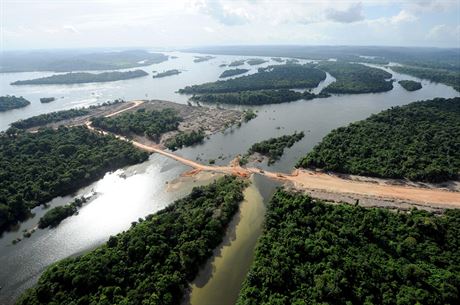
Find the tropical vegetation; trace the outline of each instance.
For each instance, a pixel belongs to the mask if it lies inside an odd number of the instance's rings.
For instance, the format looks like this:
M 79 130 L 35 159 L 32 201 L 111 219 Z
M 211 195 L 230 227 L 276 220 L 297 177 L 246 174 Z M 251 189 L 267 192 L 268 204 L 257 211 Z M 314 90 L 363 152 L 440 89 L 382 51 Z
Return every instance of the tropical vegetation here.
M 8 95 L 4 96 L 0 96 L 0 112 L 2 112 L 14 109 L 26 107 L 26 106 L 30 105 L 30 101 L 27 100 L 21 96 L 22 97 L 17 97 L 13 95 L 12 96 Z
M 95 73 L 79 72 L 54 75 L 35 79 L 18 81 L 11 83 L 11 85 L 31 85 L 66 84 L 77 84 L 84 83 L 105 82 L 109 82 L 121 80 L 124 80 L 141 77 L 148 75 L 148 73 L 142 70 L 135 70 L 131 71 L 127 71 L 123 72 L 118 71 L 110 72 Z
M 448 210 L 441 216 L 414 209 L 407 213 L 375 208 L 366 208 L 344 204 L 328 204 L 307 195 L 278 190 L 274 195 L 268 207 L 263 232 L 256 248 L 254 262 L 242 287 L 237 305 L 314 304 L 397 304 L 402 305 L 425 304 L 458 304 L 460 300 L 460 246 L 458 236 L 460 232 L 460 210 Z
M 371 116 L 366 119 L 332 131 L 309 153 L 297 164 L 301 167 L 315 167 L 333 171 L 353 174 L 392 178 L 406 178 L 412 180 L 430 181 L 434 182 L 457 179 L 460 171 L 460 97 L 449 99 L 440 98 L 412 103 L 405 106 L 394 107 Z
M 405 90 L 410 91 L 415 91 L 421 89 L 422 87 L 421 83 L 419 82 L 414 81 L 410 80 L 402 80 L 398 82 Z
M 139 151 L 129 143 L 119 140 L 112 136 L 105 136 L 92 132 L 85 127 L 75 127 L 71 128 L 61 127 L 56 130 L 45 129 L 35 133 L 27 133 L 14 128 L 0 134 L 0 233 L 16 222 L 27 217 L 30 209 L 38 205 L 43 204 L 58 196 L 65 196 L 94 181 L 103 177 L 106 172 L 125 166 L 145 161 L 148 157 L 147 153 Z
M 18 305 L 75 304 L 128 304 L 133 305 L 160 304 L 164 305 L 180 304 L 189 282 L 194 279 L 200 268 L 212 254 L 214 249 L 221 242 L 227 226 L 238 209 L 239 204 L 242 200 L 245 183 L 233 177 L 224 177 L 207 186 L 197 187 L 186 197 L 178 200 L 159 212 L 134 222 L 129 230 L 110 237 L 107 243 L 86 254 L 61 261 L 47 268 L 34 287 L 28 290 L 17 303 Z
M 221 78 L 225 78 L 238 75 L 243 74 L 249 71 L 249 69 L 243 69 L 235 68 L 237 69 L 232 69 L 226 70 L 218 77 Z

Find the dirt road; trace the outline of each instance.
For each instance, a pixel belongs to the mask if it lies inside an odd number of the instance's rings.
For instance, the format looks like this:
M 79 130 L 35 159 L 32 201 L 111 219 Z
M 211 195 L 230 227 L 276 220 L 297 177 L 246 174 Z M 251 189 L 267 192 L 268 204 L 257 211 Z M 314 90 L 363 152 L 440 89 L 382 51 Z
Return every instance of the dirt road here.
M 262 171 L 256 168 L 244 168 L 238 165 L 238 162 L 233 162 L 228 166 L 219 166 L 205 165 L 182 157 L 166 151 L 157 146 L 143 144 L 139 142 L 133 141 L 122 136 L 114 135 L 119 139 L 130 142 L 135 146 L 146 151 L 158 153 L 189 166 L 194 169 L 191 174 L 201 171 L 208 171 L 247 177 L 255 173 L 263 175 L 269 178 L 292 183 L 298 189 L 309 190 L 313 189 L 336 193 L 356 194 L 380 198 L 402 200 L 416 202 L 420 204 L 437 204 L 453 208 L 460 208 L 460 192 L 447 191 L 440 189 L 433 189 L 394 185 L 372 183 L 345 179 L 335 176 L 317 172 L 305 170 L 295 170 L 292 174 L 288 174 L 266 171 Z M 133 108 L 143 103 L 142 101 L 133 101 L 134 105 L 108 115 L 107 117 L 115 115 Z M 89 121 L 86 124 L 90 130 L 95 130 Z M 97 130 L 95 131 L 108 134 L 108 132 Z

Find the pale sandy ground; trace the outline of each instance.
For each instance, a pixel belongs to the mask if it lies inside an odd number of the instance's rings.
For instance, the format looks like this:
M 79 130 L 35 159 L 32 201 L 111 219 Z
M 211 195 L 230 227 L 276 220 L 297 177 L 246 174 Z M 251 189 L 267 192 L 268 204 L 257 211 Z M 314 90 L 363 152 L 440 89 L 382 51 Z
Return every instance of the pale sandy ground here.
M 401 205 L 402 208 L 406 208 L 407 204 L 424 207 L 431 209 L 448 208 L 460 208 L 460 192 L 437 188 L 426 188 L 404 185 L 394 185 L 373 181 L 371 182 L 358 179 L 345 179 L 335 175 L 330 175 L 325 173 L 307 170 L 296 170 L 291 174 L 287 174 L 265 171 L 255 168 L 244 168 L 238 165 L 238 160 L 234 160 L 229 166 L 219 166 L 205 165 L 179 156 L 161 149 L 159 145 L 150 145 L 131 140 L 121 136 L 115 135 L 120 139 L 131 142 L 135 146 L 146 151 L 158 153 L 194 168 L 184 176 L 191 176 L 202 171 L 235 175 L 242 177 L 248 177 L 253 174 L 260 174 L 272 179 L 290 183 L 291 186 L 298 190 L 309 191 L 323 198 L 332 198 L 335 193 L 335 201 L 348 201 L 358 199 L 368 202 L 370 197 L 370 202 L 384 202 L 391 203 L 395 206 Z M 133 106 L 118 111 L 109 117 L 139 106 L 143 101 L 135 101 Z M 95 130 L 87 120 L 86 124 L 90 129 Z

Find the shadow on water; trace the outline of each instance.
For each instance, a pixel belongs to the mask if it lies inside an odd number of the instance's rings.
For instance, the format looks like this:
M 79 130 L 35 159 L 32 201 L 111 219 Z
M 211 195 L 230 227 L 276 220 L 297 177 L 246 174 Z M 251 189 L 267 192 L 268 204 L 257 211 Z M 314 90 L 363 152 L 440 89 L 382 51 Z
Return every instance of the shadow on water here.
M 254 251 L 257 241 L 262 231 L 262 227 L 265 215 L 266 206 L 277 184 L 260 176 L 254 176 L 252 184 L 244 191 L 245 199 L 241 204 L 239 210 L 230 223 L 223 241 L 215 251 L 213 256 L 200 271 L 198 275 L 191 285 L 190 292 L 182 304 L 197 305 L 215 305 L 215 304 L 226 305 L 235 304 L 242 284 L 253 261 Z

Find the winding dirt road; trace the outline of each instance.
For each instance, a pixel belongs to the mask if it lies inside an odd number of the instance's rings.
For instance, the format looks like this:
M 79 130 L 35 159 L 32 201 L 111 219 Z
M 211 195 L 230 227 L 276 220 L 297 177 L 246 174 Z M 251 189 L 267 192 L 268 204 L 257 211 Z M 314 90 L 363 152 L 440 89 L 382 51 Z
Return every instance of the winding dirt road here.
M 433 189 L 372 183 L 360 181 L 344 179 L 339 177 L 323 173 L 306 170 L 295 170 L 292 174 L 288 174 L 266 171 L 262 171 L 256 168 L 247 168 L 239 166 L 238 162 L 233 162 L 228 166 L 218 166 L 206 165 L 187 159 L 164 150 L 159 146 L 153 146 L 134 141 L 119 135 L 114 135 L 119 139 L 130 142 L 135 146 L 146 151 L 151 152 L 158 153 L 182 163 L 194 169 L 188 174 L 194 174 L 200 171 L 208 171 L 247 177 L 256 173 L 278 181 L 291 182 L 298 189 L 309 190 L 313 189 L 336 193 L 347 194 L 357 194 L 365 196 L 414 202 L 421 204 L 437 204 L 452 208 L 460 208 L 460 192 L 455 192 L 438 189 Z M 141 105 L 144 101 L 133 101 L 133 105 L 126 108 L 110 114 L 107 117 L 113 116 Z M 106 134 L 110 134 L 105 131 L 97 130 L 92 126 L 89 120 L 86 125 L 89 129 Z

